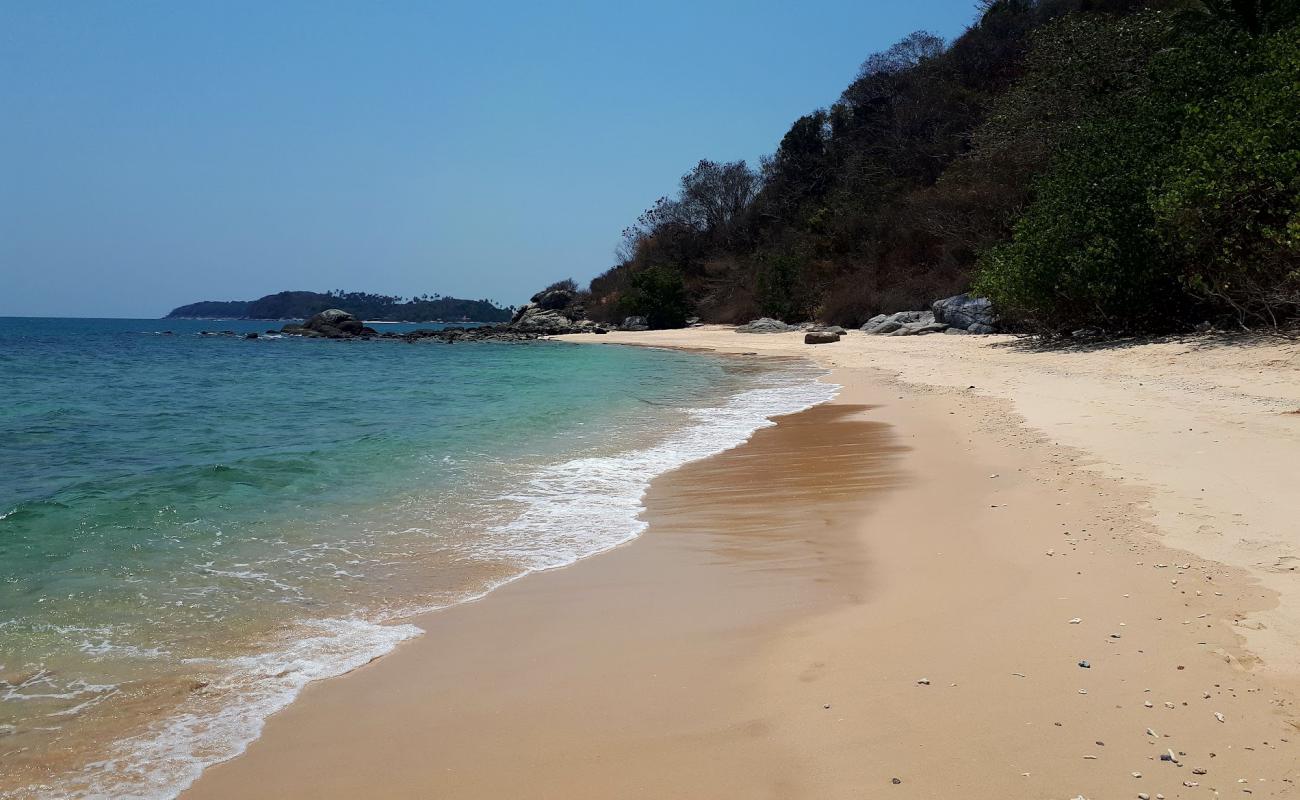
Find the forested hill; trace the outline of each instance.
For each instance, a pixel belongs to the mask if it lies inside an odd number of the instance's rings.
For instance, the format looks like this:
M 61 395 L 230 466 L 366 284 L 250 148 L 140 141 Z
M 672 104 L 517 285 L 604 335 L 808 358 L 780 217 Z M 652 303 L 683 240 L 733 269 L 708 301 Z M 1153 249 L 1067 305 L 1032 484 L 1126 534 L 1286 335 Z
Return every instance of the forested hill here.
M 971 289 L 992 298 L 1008 324 L 1053 333 L 1086 326 L 1113 332 L 1179 330 L 1203 321 L 1252 327 L 1284 324 L 1300 315 L 1300 31 L 1296 0 L 1207 0 L 1180 2 L 1113 0 L 992 0 L 981 5 L 977 21 L 951 43 L 921 31 L 868 58 L 836 103 L 796 119 L 771 156 L 759 163 L 702 161 L 682 179 L 677 195 L 659 200 L 624 232 L 618 263 L 591 283 L 587 306 L 596 319 L 646 313 L 654 303 L 685 303 L 671 318 L 694 312 L 710 322 L 738 322 L 761 315 L 855 325 L 878 313 L 923 308 L 935 299 Z
M 513 309 L 501 307 L 488 300 L 466 300 L 436 295 L 426 295 L 407 299 L 399 297 L 357 292 L 340 291 L 322 293 L 303 291 L 286 291 L 249 301 L 205 301 L 182 306 L 171 311 L 166 318 L 235 318 L 272 320 L 289 319 L 305 319 L 328 308 L 340 308 L 364 320 L 425 322 L 432 321 L 457 321 L 502 322 L 510 320 Z

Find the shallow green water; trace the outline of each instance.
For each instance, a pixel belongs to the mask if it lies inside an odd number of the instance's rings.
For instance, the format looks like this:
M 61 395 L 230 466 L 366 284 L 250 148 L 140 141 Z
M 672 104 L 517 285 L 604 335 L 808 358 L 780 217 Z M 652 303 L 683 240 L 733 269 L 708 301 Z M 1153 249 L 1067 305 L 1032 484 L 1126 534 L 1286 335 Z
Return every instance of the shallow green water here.
M 0 767 L 0 787 L 15 795 L 173 796 L 208 763 L 235 755 L 306 682 L 360 665 L 417 632 L 402 616 L 470 598 L 531 570 L 561 566 L 637 535 L 640 493 L 653 475 L 737 444 L 770 416 L 823 401 L 830 392 L 803 369 L 772 371 L 734 361 L 666 351 L 547 343 L 454 345 L 203 337 L 201 328 L 259 330 L 265 323 L 0 319 L 0 370 L 7 400 L 0 408 Z

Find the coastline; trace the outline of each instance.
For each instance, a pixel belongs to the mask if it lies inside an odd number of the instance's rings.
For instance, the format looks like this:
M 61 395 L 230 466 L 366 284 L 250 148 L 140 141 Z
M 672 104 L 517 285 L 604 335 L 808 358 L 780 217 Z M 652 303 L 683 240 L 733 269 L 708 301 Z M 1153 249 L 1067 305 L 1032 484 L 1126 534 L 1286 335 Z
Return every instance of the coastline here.
M 603 336 L 595 341 L 814 357 L 845 387 L 835 401 L 761 430 L 748 444 L 656 479 L 645 502 L 650 530 L 638 540 L 563 570 L 535 574 L 479 601 L 415 620 L 427 634 L 367 669 L 307 687 L 299 701 L 273 719 L 245 756 L 207 770 L 187 797 L 400 796 L 498 797 L 858 797 L 887 791 L 916 798 L 961 787 L 989 796 L 1126 796 L 1239 790 L 1245 778 L 1256 797 L 1282 794 L 1300 771 L 1290 737 L 1294 674 L 1276 657 L 1259 670 L 1240 642 L 1241 623 L 1279 614 L 1278 597 L 1248 573 L 1168 550 L 1151 534 L 1169 518 L 1168 498 L 1068 444 L 1058 430 L 1029 428 L 1042 413 L 989 391 L 962 387 L 979 340 L 874 344 L 855 336 L 837 345 L 807 348 L 790 335 L 748 336 L 713 330 Z M 873 431 L 865 452 L 888 454 L 868 485 L 852 482 L 824 449 L 845 442 L 842 425 Z M 807 479 L 792 519 L 764 492 L 737 492 L 793 472 Z M 812 524 L 817 536 L 764 537 L 761 523 L 727 534 L 737 514 Z M 890 378 L 908 359 L 931 359 L 927 387 Z M 765 459 L 780 468 L 758 481 L 744 470 Z M 805 448 L 808 459 L 784 464 L 772 456 Z M 837 488 L 848 493 L 837 513 L 825 513 Z M 1186 754 L 1177 765 L 1157 760 L 1165 748 Z M 687 535 L 710 519 L 722 520 L 704 537 Z M 687 502 L 694 486 L 715 489 Z M 781 553 L 794 542 L 812 549 Z

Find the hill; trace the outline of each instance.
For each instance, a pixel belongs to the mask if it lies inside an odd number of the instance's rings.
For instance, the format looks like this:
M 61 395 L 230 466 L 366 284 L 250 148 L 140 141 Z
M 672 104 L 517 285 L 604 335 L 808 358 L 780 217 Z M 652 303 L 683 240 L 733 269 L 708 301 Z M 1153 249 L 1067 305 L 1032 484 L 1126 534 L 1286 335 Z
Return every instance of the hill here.
M 510 320 L 513 309 L 501 307 L 488 300 L 469 300 L 431 295 L 406 299 L 399 297 L 357 292 L 344 292 L 340 290 L 324 293 L 305 291 L 287 291 L 269 295 L 250 301 L 203 301 L 181 306 L 168 313 L 165 318 L 185 318 L 198 319 L 231 318 L 268 320 L 305 319 L 328 308 L 340 308 L 364 320 L 421 322 L 448 321 L 503 322 Z
M 1207 320 L 1233 327 L 1277 326 L 1300 317 L 1300 45 L 1300 4 L 1295 0 L 984 0 L 978 20 L 951 42 L 921 31 L 868 58 L 835 103 L 798 118 L 762 164 L 702 160 L 682 178 L 676 196 L 662 198 L 624 231 L 617 264 L 592 281 L 586 303 L 593 319 L 612 320 L 627 314 L 650 315 L 653 296 L 683 296 L 706 322 L 742 322 L 760 315 L 854 326 L 879 313 L 925 308 L 932 300 L 972 289 L 994 300 L 1006 323 L 1051 334 L 1085 327 L 1114 332 L 1177 331 Z

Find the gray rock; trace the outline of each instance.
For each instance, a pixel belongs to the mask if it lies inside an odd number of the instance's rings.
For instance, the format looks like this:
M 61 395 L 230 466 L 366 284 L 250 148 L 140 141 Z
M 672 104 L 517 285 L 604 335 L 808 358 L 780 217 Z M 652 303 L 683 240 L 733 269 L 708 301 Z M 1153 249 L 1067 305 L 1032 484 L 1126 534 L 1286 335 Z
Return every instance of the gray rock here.
M 972 334 L 992 334 L 997 332 L 996 326 L 979 323 L 973 323 L 968 327 L 966 328 L 966 332 Z
M 649 330 L 649 325 L 647 319 L 642 316 L 629 316 L 624 319 L 623 323 L 619 326 L 620 330 L 627 331 L 644 331 Z
M 568 317 L 562 311 L 543 309 L 539 306 L 531 305 L 526 307 L 523 313 L 510 323 L 510 328 L 521 331 L 550 335 L 577 332 L 581 329 Z
M 869 330 L 863 329 L 867 334 L 881 335 L 885 335 L 893 333 L 903 327 L 903 323 L 891 319 L 887 319 Z
M 685 323 L 687 327 L 698 327 L 702 325 L 700 318 L 696 316 L 692 316 L 685 319 Z
M 805 333 L 804 340 L 804 344 L 822 344 L 838 342 L 841 334 L 829 331 L 810 331 Z
M 541 291 L 530 298 L 530 303 L 544 310 L 563 310 L 572 305 L 576 298 L 574 293 L 564 289 L 550 289 Z
M 935 321 L 932 312 L 924 311 L 902 311 L 886 315 L 877 315 L 862 326 L 861 330 L 866 333 L 882 335 L 893 334 L 905 325 L 928 324 Z
M 764 317 L 755 320 L 740 326 L 735 329 L 737 333 L 773 333 L 793 331 L 799 329 L 795 326 L 792 326 L 778 320 Z
M 348 338 L 374 332 L 366 326 L 351 313 L 338 309 L 328 309 L 315 315 L 301 325 L 287 324 L 282 329 L 282 333 L 313 338 Z
M 920 321 L 902 325 L 889 335 L 896 336 L 923 335 L 942 332 L 948 328 L 948 325 L 931 321 Z
M 995 332 L 998 320 L 991 303 L 987 298 L 972 297 L 968 294 L 961 294 L 935 301 L 931 306 L 935 321 L 946 323 L 953 327 L 969 330 L 976 325 L 981 326 L 980 332 Z
M 847 330 L 840 326 L 834 325 L 829 326 L 820 326 L 813 328 L 813 330 L 830 333 L 834 333 L 841 336 L 846 334 Z
M 965 329 L 949 327 L 944 332 L 944 334 L 949 335 L 969 335 L 971 332 Z

